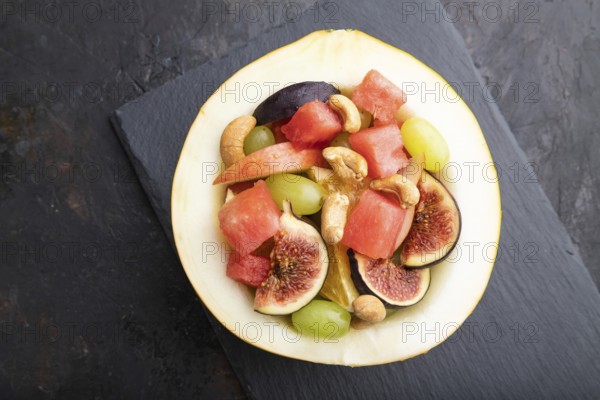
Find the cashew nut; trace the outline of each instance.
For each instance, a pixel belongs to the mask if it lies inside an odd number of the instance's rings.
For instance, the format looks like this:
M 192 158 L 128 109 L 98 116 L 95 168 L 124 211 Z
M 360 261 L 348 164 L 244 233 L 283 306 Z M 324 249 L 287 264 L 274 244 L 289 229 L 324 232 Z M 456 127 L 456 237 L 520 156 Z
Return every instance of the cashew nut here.
M 230 122 L 225 128 L 222 134 L 220 142 L 220 151 L 224 164 L 228 167 L 246 156 L 243 151 L 244 141 L 246 137 L 256 125 L 256 120 L 253 116 L 245 115 L 237 118 Z
M 393 193 L 398 197 L 402 208 L 408 208 L 414 206 L 420 200 L 420 193 L 416 185 L 406 177 L 398 174 L 395 174 L 386 178 L 378 179 L 371 181 L 370 186 L 372 189 L 382 191 Z
M 327 244 L 336 244 L 341 241 L 344 232 L 349 204 L 349 200 L 347 196 L 338 192 L 332 192 L 327 198 L 323 204 L 321 218 L 321 231 L 323 238 Z
M 334 173 L 331 169 L 314 166 L 310 166 L 305 172 L 308 177 L 312 180 L 317 183 L 322 184 L 334 174 Z
M 323 150 L 322 154 L 332 167 L 335 173 L 343 180 L 350 180 L 356 182 L 362 181 L 368 172 L 368 167 L 366 159 L 356 152 L 350 149 L 342 147 L 328 147 Z
M 358 132 L 361 127 L 361 116 L 355 104 L 346 96 L 339 94 L 330 96 L 327 103 L 330 107 L 340 115 L 344 123 L 343 128 L 346 132 L 353 133 Z
M 373 323 L 374 322 L 378 322 L 384 319 L 386 315 L 385 307 L 381 300 L 374 296 L 370 295 L 361 295 L 354 300 L 352 304 L 354 311 L 354 315 L 364 321 Z

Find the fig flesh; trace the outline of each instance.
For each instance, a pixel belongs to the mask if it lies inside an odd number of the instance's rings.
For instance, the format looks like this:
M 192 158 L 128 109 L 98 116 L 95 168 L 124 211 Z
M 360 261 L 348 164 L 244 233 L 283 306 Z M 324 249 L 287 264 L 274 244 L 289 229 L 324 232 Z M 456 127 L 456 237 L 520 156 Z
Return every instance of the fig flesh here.
M 340 93 L 340 91 L 330 84 L 322 81 L 317 82 L 307 81 L 294 84 L 286 87 L 276 92 L 263 101 L 256 109 L 253 115 L 257 121 L 257 125 L 261 125 L 291 117 L 303 104 L 316 100 L 326 102 L 331 95 Z
M 270 254 L 271 268 L 266 279 L 257 288 L 254 301 L 254 309 L 260 313 L 272 315 L 286 315 L 295 312 L 310 302 L 319 292 L 326 278 L 329 263 L 326 246 L 317 230 L 310 224 L 300 219 L 292 213 L 291 203 L 284 201 L 283 205 L 284 211 L 280 219 L 280 228 L 274 238 L 274 247 Z
M 416 206 L 412 225 L 408 234 L 402 245 L 401 254 L 401 263 L 409 268 L 424 268 L 432 266 L 445 259 L 454 248 L 458 240 L 461 228 L 461 216 L 456 201 L 443 184 L 429 173 L 423 170 L 418 186 L 421 198 Z
M 362 294 L 370 294 L 378 297 L 388 308 L 397 308 L 409 306 L 417 303 L 423 298 L 429 288 L 430 280 L 430 269 L 409 269 L 395 263 L 390 259 L 373 259 L 349 249 L 348 254 L 352 273 L 352 277 L 357 288 Z

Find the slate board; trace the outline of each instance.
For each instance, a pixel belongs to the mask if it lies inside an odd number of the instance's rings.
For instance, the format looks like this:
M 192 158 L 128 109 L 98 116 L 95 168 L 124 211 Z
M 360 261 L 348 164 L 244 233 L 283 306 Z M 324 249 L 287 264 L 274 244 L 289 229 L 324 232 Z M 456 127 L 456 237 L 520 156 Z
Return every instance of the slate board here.
M 527 172 L 527 160 L 495 105 L 477 95 L 468 101 L 485 134 L 493 156 L 503 174 L 500 180 L 503 210 L 500 253 L 488 288 L 479 305 L 463 326 L 447 341 L 426 354 L 404 362 L 372 367 L 354 368 L 320 365 L 283 358 L 257 349 L 239 340 L 211 318 L 224 350 L 249 397 L 256 398 L 392 398 L 521 398 L 559 397 L 576 398 L 598 398 L 600 394 L 600 294 L 540 186 Z M 331 28 L 357 28 L 407 51 L 431 66 L 450 82 L 481 82 L 459 35 L 450 24 L 432 19 L 408 18 L 400 20 L 401 5 L 389 1 L 386 7 L 366 4 L 340 8 L 333 22 L 315 22 L 314 14 L 306 14 L 301 19 L 273 29 L 221 59 L 209 62 L 156 90 L 117 110 L 113 123 L 166 232 L 172 238 L 170 218 L 170 195 L 173 172 L 188 129 L 206 98 L 231 74 L 251 61 L 316 29 Z M 428 0 L 421 7 L 435 7 Z

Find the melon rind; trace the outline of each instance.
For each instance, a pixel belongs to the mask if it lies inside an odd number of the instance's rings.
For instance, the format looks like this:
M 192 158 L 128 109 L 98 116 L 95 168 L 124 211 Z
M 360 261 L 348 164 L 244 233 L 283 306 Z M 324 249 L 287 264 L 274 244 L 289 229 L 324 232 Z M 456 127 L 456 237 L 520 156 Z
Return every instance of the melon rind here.
M 177 166 L 172 191 L 172 215 L 174 238 L 183 267 L 197 293 L 211 313 L 227 328 L 243 340 L 264 350 L 287 357 L 320 363 L 359 366 L 380 364 L 403 360 L 425 353 L 441 343 L 457 329 L 473 311 L 481 298 L 489 281 L 497 251 L 501 224 L 500 193 L 492 158 L 484 136 L 472 111 L 440 75 L 409 54 L 357 30 L 315 31 L 293 43 L 278 49 L 244 67 L 227 80 L 204 104 L 190 129 Z M 223 200 L 225 187 L 211 185 L 220 167 L 219 143 L 221 132 L 229 122 L 240 115 L 251 114 L 257 105 L 271 94 L 274 81 L 282 85 L 303 81 L 328 81 L 347 89 L 357 85 L 368 71 L 375 68 L 401 88 L 407 83 L 422 89 L 407 94 L 407 104 L 400 109 L 403 116 L 421 116 L 435 125 L 448 143 L 451 163 L 462 168 L 462 178 L 451 182 L 440 178 L 455 198 L 462 212 L 462 232 L 456 248 L 447 259 L 431 271 L 431 285 L 425 297 L 418 304 L 398 311 L 382 322 L 363 330 L 352 330 L 337 340 L 316 340 L 313 335 L 299 336 L 290 324 L 290 317 L 277 317 L 259 314 L 253 310 L 253 291 L 225 277 L 226 253 L 230 251 L 219 231 L 217 214 Z M 425 95 L 422 90 L 439 87 L 443 96 Z M 465 165 L 478 166 L 475 174 L 468 174 Z M 471 253 L 465 243 L 479 243 Z

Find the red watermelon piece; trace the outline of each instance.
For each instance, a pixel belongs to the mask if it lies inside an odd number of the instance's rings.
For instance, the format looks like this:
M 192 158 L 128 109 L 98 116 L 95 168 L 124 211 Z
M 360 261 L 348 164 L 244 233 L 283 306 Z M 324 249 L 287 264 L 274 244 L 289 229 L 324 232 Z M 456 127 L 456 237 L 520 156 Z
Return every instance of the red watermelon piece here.
M 259 286 L 267 277 L 271 266 L 270 259 L 266 257 L 247 254 L 249 255 L 242 255 L 234 251 L 229 257 L 227 265 L 226 274 L 229 278 L 255 288 Z
M 257 249 L 265 241 L 275 235 L 279 228 L 281 212 L 272 197 L 264 181 L 260 180 L 252 188 L 242 191 L 231 200 L 223 205 L 218 214 L 219 221 L 221 230 L 229 242 L 239 254 L 246 255 Z
M 230 166 L 224 171 L 213 181 L 213 185 L 223 183 L 232 183 L 262 178 L 278 173 L 293 173 L 305 170 L 312 166 L 328 167 L 329 165 L 322 156 L 320 149 L 297 149 L 290 141 L 269 146 L 252 153 Z
M 390 258 L 396 249 L 396 241 L 406 216 L 406 210 L 402 209 L 397 200 L 369 189 L 363 192 L 358 202 L 351 212 L 345 227 L 342 243 L 352 249 L 373 258 Z
M 316 100 L 302 105 L 296 112 L 288 123 L 282 126 L 281 130 L 291 142 L 300 147 L 304 147 L 319 146 L 323 147 L 328 145 L 335 136 L 342 131 L 343 127 L 339 117 L 328 105 L 320 101 Z
M 408 164 L 408 158 L 405 152 L 400 131 L 397 124 L 393 123 L 388 125 L 378 127 L 368 128 L 350 136 L 349 140 L 351 147 L 365 158 L 368 164 L 368 176 L 372 178 L 384 178 L 392 175 Z
M 366 75 L 363 80 L 354 90 L 350 98 L 358 108 L 365 110 L 371 113 L 375 119 L 385 123 L 393 121 L 396 112 L 405 102 L 405 95 L 403 91 L 380 73 L 376 70 L 370 70 Z

